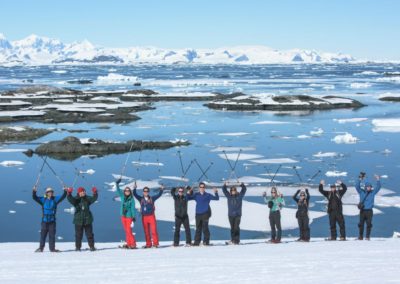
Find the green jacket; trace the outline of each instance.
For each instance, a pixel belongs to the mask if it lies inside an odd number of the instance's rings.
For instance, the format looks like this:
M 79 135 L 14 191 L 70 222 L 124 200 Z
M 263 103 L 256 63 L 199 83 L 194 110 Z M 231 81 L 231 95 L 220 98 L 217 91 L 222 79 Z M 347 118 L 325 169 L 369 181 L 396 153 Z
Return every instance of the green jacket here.
M 264 200 L 267 205 L 270 200 L 271 202 L 272 200 L 273 204 L 272 208 L 270 208 L 270 212 L 273 212 L 281 210 L 282 206 L 286 205 L 285 204 L 285 202 L 283 198 L 281 197 L 275 197 L 277 198 L 269 197 L 270 198 L 264 197 Z
M 134 218 L 136 217 L 135 198 L 134 200 L 132 193 L 130 196 L 126 197 L 124 193 L 121 189 L 118 184 L 116 184 L 116 188 L 121 200 L 121 202 L 120 215 L 129 218 Z
M 89 225 L 93 223 L 93 218 L 92 214 L 90 210 L 90 205 L 94 203 L 97 199 L 98 198 L 98 194 L 97 193 L 92 196 L 87 196 L 80 198 L 82 197 L 77 196 L 75 197 L 70 194 L 67 197 L 68 200 L 75 208 L 74 218 L 73 223 L 76 225 Z

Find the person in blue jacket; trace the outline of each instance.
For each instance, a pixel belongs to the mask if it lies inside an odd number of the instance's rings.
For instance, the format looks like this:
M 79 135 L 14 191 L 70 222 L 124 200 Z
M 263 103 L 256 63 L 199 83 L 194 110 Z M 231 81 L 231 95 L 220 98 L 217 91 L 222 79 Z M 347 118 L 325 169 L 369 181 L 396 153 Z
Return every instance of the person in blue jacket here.
M 40 197 L 37 196 L 37 189 L 35 186 L 33 189 L 32 196 L 33 200 L 37 202 L 42 208 L 42 219 L 41 226 L 40 243 L 39 247 L 35 252 L 43 252 L 45 245 L 47 235 L 49 235 L 49 248 L 51 252 L 60 252 L 55 248 L 56 226 L 56 216 L 57 208 L 58 204 L 62 202 L 66 198 L 67 194 L 67 190 L 65 187 L 62 195 L 54 196 L 54 190 L 50 187 L 47 188 L 44 196 Z
M 360 210 L 360 217 L 358 227 L 359 225 L 359 240 L 363 240 L 364 232 L 364 225 L 366 222 L 366 240 L 370 240 L 370 236 L 372 227 L 373 209 L 374 205 L 374 201 L 376 194 L 380 191 L 381 187 L 380 177 L 375 174 L 376 184 L 375 188 L 373 188 L 371 182 L 366 181 L 363 189 L 361 186 L 361 182 L 365 176 L 364 174 L 360 174 L 355 186 L 360 198 L 360 202 L 358 206 Z
M 149 248 L 153 247 L 157 248 L 159 245 L 159 240 L 156 221 L 155 212 L 155 206 L 154 204 L 156 200 L 162 196 L 164 188 L 165 187 L 161 186 L 159 193 L 153 196 L 150 195 L 150 190 L 147 186 L 143 188 L 143 196 L 138 195 L 137 192 L 136 184 L 135 184 L 133 192 L 134 197 L 139 201 L 141 208 L 142 222 L 145 234 L 146 244 L 143 248 Z
M 188 193 L 188 200 L 196 200 L 196 230 L 195 235 L 194 246 L 199 246 L 200 244 L 202 231 L 204 236 L 203 241 L 203 245 L 208 246 L 210 243 L 209 219 L 211 216 L 211 209 L 209 205 L 211 200 L 219 200 L 218 190 L 214 187 L 214 196 L 206 192 L 206 186 L 202 181 L 199 185 L 199 192 L 193 193 L 192 188 Z
M 228 193 L 226 181 L 222 188 L 222 190 L 227 199 L 228 205 L 228 216 L 230 224 L 231 230 L 231 241 L 227 243 L 236 245 L 240 243 L 240 225 L 242 213 L 242 201 L 245 195 L 247 189 L 243 182 L 241 185 L 241 190 L 239 194 L 235 186 L 231 187 Z

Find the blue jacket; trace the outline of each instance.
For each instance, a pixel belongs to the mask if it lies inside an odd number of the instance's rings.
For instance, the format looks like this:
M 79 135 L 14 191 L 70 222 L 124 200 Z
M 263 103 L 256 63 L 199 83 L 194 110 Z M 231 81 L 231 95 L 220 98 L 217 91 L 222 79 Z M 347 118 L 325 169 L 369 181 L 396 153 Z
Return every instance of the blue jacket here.
M 159 193 L 153 196 L 150 196 L 149 194 L 149 198 L 146 200 L 144 197 L 137 194 L 137 190 L 135 188 L 133 191 L 133 194 L 138 201 L 140 202 L 141 208 L 141 212 L 142 216 L 146 216 L 153 215 L 155 211 L 155 209 L 154 202 L 159 198 L 160 198 L 163 192 L 163 191 L 160 190 Z
M 365 198 L 364 205 L 364 210 L 369 210 L 373 209 L 374 205 L 374 201 L 376 194 L 380 191 L 381 187 L 381 183 L 379 179 L 377 182 L 375 188 L 368 194 L 367 190 L 365 189 L 367 188 L 362 189 L 360 184 L 361 182 L 358 178 L 355 187 L 360 197 L 360 202 L 364 202 L 363 201 Z
M 67 194 L 65 190 L 61 196 L 53 196 L 52 198 L 42 197 L 38 197 L 35 190 L 32 195 L 33 199 L 34 200 L 42 206 L 42 222 L 47 223 L 55 222 L 56 221 L 56 217 L 57 205 L 64 200 Z
M 233 195 L 230 194 L 227 189 L 227 187 L 225 184 L 222 188 L 222 190 L 227 199 L 228 205 L 228 216 L 233 217 L 241 216 L 242 214 L 242 201 L 247 189 L 245 185 L 243 184 L 242 183 L 241 188 L 242 188 L 239 194 Z
M 120 185 L 116 183 L 116 188 L 118 193 L 121 200 L 121 204 L 120 215 L 129 218 L 135 218 L 136 216 L 135 201 L 132 195 L 129 195 L 127 198 L 124 193 L 119 186 Z
M 189 195 L 188 196 L 188 200 L 195 200 L 196 202 L 196 214 L 201 215 L 199 214 L 204 214 L 208 212 L 209 212 L 209 204 L 211 200 L 219 200 L 219 196 L 218 193 L 215 193 L 215 196 L 212 195 L 206 192 L 203 194 L 202 194 L 199 192 L 197 192 L 197 193 Z

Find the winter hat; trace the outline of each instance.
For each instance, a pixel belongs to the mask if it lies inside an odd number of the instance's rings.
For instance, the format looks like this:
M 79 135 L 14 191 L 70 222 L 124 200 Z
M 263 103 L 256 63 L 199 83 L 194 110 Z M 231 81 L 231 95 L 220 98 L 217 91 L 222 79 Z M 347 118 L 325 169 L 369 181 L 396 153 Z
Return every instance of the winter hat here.
M 54 192 L 54 191 L 51 187 L 47 187 L 45 191 L 46 195 L 48 192 Z
M 366 183 L 365 181 L 365 187 L 372 187 L 372 184 L 371 183 L 367 181 Z
M 78 193 L 78 194 L 82 192 L 85 192 L 85 189 L 83 187 L 79 187 L 77 191 Z
M 336 184 L 332 184 L 331 183 L 330 188 L 336 188 Z

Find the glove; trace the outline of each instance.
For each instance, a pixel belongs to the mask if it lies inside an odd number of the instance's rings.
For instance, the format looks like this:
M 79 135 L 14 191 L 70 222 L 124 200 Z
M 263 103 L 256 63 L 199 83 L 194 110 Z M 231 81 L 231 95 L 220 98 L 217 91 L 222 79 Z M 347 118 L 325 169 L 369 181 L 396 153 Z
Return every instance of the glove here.
M 93 194 L 97 194 L 97 188 L 96 187 L 92 187 L 92 192 Z
M 37 187 L 35 185 L 32 190 L 34 191 L 32 192 L 37 192 Z
M 136 218 L 134 216 L 132 219 L 133 222 L 136 222 Z
M 119 178 L 116 182 L 117 185 L 119 185 L 121 181 L 121 178 Z
M 71 188 L 70 186 L 67 190 L 68 195 L 69 194 L 72 194 L 73 190 L 72 186 Z

